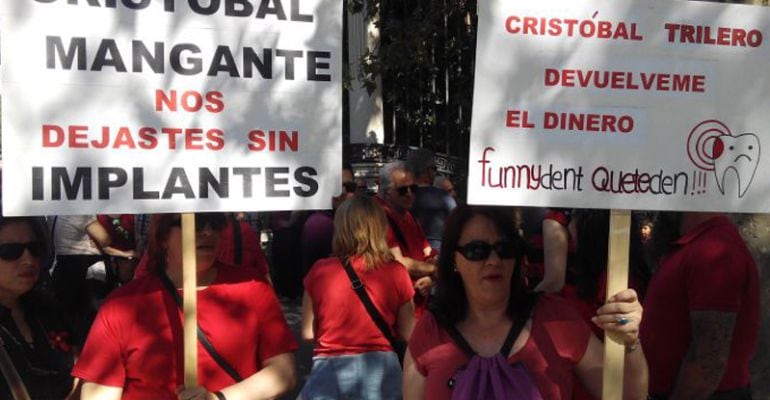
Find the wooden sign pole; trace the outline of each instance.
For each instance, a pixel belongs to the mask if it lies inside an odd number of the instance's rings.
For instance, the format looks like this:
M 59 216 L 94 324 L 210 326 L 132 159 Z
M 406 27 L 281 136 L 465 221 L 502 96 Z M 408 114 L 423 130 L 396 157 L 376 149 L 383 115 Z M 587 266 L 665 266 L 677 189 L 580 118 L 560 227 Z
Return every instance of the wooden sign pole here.
M 197 328 L 197 318 L 196 301 L 197 287 L 196 244 L 195 213 L 184 213 L 182 217 L 183 274 L 183 310 L 184 318 L 183 335 L 184 357 L 184 387 L 193 387 L 198 385 L 198 377 Z
M 607 284 L 606 298 L 609 299 L 613 295 L 628 287 L 628 275 L 631 215 L 630 210 L 611 210 L 608 251 Z M 613 341 L 606 337 L 604 342 L 605 354 L 603 372 L 602 400 L 613 400 L 622 399 L 623 395 L 624 367 L 625 351 L 624 346 Z

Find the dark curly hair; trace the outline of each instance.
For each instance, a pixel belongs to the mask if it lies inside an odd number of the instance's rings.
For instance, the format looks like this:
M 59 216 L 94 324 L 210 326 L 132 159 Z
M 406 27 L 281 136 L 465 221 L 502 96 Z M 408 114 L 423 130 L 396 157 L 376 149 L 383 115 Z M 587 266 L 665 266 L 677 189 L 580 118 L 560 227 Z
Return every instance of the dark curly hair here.
M 494 223 L 501 237 L 512 240 L 516 245 L 516 257 L 507 313 L 511 319 L 528 318 L 537 296 L 526 288 L 523 276 L 522 260 L 525 253 L 525 244 L 523 240 L 517 233 L 509 208 L 481 206 L 458 205 L 452 212 L 447 219 L 442 240 L 442 246 L 437 266 L 438 272 L 435 295 L 431 299 L 430 310 L 436 318 L 445 323 L 455 324 L 465 319 L 468 311 L 468 301 L 461 276 L 454 272 L 455 264 L 455 251 L 465 225 L 475 216 L 484 216 Z

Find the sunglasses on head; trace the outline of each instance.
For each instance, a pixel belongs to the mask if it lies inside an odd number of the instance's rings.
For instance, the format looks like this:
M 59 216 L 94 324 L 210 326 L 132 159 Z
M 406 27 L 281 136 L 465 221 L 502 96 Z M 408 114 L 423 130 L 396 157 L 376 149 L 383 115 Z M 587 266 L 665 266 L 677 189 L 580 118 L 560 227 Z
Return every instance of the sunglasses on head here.
M 345 190 L 346 193 L 354 193 L 358 190 L 358 186 L 356 182 L 352 181 L 346 181 L 348 182 L 343 182 L 343 186 Z
M 396 193 L 401 196 L 402 196 L 406 195 L 408 191 L 410 191 L 414 194 L 417 190 L 419 186 L 417 184 L 413 184 L 411 185 L 403 186 L 395 188 Z
M 207 226 L 214 230 L 218 231 L 224 228 L 226 221 L 224 214 L 218 213 L 195 213 L 195 221 L 196 231 L 200 232 Z M 181 227 L 181 217 L 173 219 L 170 225 L 172 227 Z
M 489 258 L 493 250 L 502 259 L 508 259 L 515 258 L 517 251 L 515 243 L 509 240 L 502 240 L 492 244 L 479 240 L 475 240 L 457 248 L 457 251 L 470 261 L 481 261 Z
M 6 243 L 0 245 L 0 259 L 7 261 L 15 261 L 21 257 L 26 249 L 28 249 L 31 255 L 35 257 L 41 256 L 43 251 L 43 243 L 36 241 L 32 242 L 26 243 Z

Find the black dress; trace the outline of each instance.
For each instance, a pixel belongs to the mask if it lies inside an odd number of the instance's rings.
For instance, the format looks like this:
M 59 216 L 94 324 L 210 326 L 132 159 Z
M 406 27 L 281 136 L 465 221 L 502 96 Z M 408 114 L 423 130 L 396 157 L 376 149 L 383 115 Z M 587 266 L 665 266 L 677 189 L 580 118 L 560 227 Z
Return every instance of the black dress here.
M 43 300 L 41 296 L 33 295 L 22 299 L 22 307 L 33 337 L 33 343 L 28 343 L 16 326 L 9 309 L 0 305 L 0 334 L 5 348 L 25 385 L 32 400 L 60 400 L 65 398 L 72 389 L 73 379 L 70 374 L 73 363 L 72 351 L 69 340 L 69 333 L 59 321 L 58 316 L 51 304 Z M 14 399 L 4 376 L 0 374 L 0 399 Z

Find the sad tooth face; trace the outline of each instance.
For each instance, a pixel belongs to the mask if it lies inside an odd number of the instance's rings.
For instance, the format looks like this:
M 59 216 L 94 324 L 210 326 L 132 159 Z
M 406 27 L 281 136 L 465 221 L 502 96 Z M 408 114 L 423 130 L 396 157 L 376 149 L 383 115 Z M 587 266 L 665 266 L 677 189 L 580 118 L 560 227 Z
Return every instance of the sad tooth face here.
M 751 133 L 745 133 L 738 136 L 722 135 L 714 138 L 712 152 L 714 159 L 714 166 L 715 176 L 720 192 L 724 194 L 726 174 L 731 168 L 737 176 L 738 190 L 738 198 L 743 197 L 748 189 L 752 181 L 759 162 L 760 152 L 759 140 L 757 136 Z

